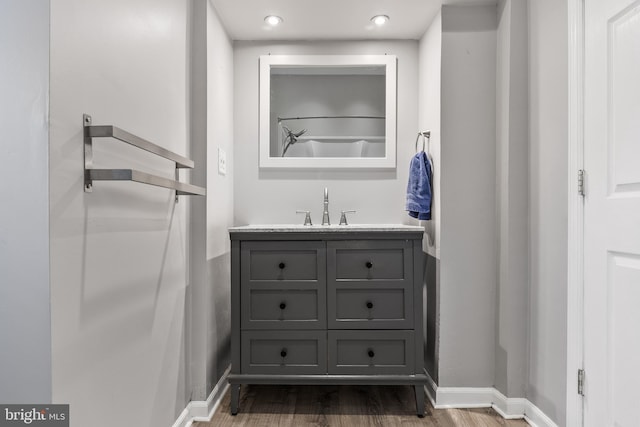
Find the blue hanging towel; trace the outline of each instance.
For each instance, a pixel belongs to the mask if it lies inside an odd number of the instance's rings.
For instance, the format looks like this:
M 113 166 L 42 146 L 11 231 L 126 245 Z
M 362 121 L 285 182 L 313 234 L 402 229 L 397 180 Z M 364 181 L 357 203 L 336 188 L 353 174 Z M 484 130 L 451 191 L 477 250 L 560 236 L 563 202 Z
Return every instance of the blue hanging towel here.
M 407 188 L 406 209 L 411 217 L 421 220 L 431 220 L 431 210 L 432 190 L 431 186 L 432 180 L 432 172 L 431 165 L 427 157 L 426 153 L 423 151 L 411 158 L 409 177 Z

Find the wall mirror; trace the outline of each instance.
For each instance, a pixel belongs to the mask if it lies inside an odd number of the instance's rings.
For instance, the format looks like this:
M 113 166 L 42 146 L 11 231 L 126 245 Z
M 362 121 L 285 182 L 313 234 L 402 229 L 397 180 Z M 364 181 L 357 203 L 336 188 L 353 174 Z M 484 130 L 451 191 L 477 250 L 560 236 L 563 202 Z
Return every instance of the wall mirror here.
M 391 55 L 269 55 L 260 57 L 260 103 L 259 122 L 260 168 L 381 168 L 396 168 L 396 57 Z

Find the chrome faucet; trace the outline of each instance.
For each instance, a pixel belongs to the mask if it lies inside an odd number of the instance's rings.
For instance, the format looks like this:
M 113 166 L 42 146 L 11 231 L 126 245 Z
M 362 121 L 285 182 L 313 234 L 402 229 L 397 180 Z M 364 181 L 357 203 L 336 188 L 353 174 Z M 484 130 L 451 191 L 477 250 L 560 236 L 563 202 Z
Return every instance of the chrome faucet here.
M 324 190 L 323 214 L 322 219 L 322 225 L 330 225 L 330 222 L 328 208 L 329 203 L 328 196 L 328 188 L 325 187 Z
M 305 213 L 304 227 L 305 226 L 313 226 L 310 214 L 310 211 L 306 210 L 296 210 L 296 213 Z

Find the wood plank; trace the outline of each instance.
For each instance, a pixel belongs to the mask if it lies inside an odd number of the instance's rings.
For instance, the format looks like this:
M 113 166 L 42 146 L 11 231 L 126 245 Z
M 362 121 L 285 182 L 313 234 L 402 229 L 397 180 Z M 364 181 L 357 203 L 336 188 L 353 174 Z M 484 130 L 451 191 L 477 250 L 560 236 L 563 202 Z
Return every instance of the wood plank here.
M 434 410 L 427 398 L 425 404 L 426 410 L 424 418 L 418 418 L 415 413 L 415 396 L 412 386 L 314 385 L 242 385 L 240 395 L 240 408 L 237 416 L 232 416 L 229 411 L 230 399 L 228 391 L 210 422 L 195 422 L 192 427 L 216 427 L 237 426 L 241 427 L 266 426 L 294 427 L 309 426 L 336 426 L 341 427 L 374 426 L 431 427 L 524 427 L 529 425 L 523 420 L 505 420 L 491 408 Z

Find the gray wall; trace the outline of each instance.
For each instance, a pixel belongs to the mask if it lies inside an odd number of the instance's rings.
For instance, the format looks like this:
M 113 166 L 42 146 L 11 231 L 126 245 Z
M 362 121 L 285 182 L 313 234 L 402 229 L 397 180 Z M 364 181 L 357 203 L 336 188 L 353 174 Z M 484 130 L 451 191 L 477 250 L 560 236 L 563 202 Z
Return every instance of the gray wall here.
M 404 212 L 409 161 L 414 152 L 414 143 L 417 130 L 417 101 L 418 43 L 414 41 L 269 42 L 238 42 L 234 44 L 235 95 L 234 118 L 235 139 L 234 154 L 234 212 L 236 225 L 263 223 L 302 223 L 304 218 L 294 212 L 301 209 L 311 210 L 314 223 L 321 223 L 322 214 L 323 188 L 328 186 L 331 218 L 335 224 L 339 220 L 340 210 L 354 209 L 358 212 L 350 216 L 351 223 L 417 223 Z M 397 167 L 395 171 L 286 171 L 258 170 L 258 57 L 268 54 L 392 54 L 398 57 L 397 120 Z
M 206 339 L 209 305 L 207 299 L 208 288 L 207 284 L 206 248 L 207 202 L 205 197 L 193 197 L 188 207 L 189 218 L 188 227 L 189 262 L 188 283 L 186 295 L 187 319 L 187 334 L 186 339 L 189 363 L 187 367 L 187 377 L 190 382 L 190 399 L 195 400 L 205 400 L 207 395 L 207 351 L 208 343 Z M 208 82 L 207 67 L 207 39 L 208 19 L 207 12 L 208 0 L 194 0 L 191 18 L 189 67 L 190 85 L 190 100 L 188 117 L 190 121 L 191 157 L 194 161 L 195 167 L 191 174 L 191 182 L 196 185 L 206 186 L 208 174 L 207 143 L 207 86 Z
M 440 386 L 493 386 L 509 397 L 525 397 L 560 425 L 565 425 L 566 367 L 566 339 L 567 131 L 567 2 L 543 1 L 501 0 L 496 7 L 464 8 L 444 7 L 442 11 L 441 120 L 441 146 L 437 145 L 440 165 L 436 170 L 435 182 L 440 181 L 440 213 L 435 216 L 437 261 L 428 257 L 428 265 L 436 264 L 435 274 L 427 269 L 427 295 L 436 294 L 435 320 L 429 312 L 427 318 L 436 324 L 435 340 L 431 349 L 427 324 L 427 368 L 430 356 L 436 359 L 432 374 Z M 435 75 L 427 63 L 433 52 L 439 23 L 435 21 L 420 41 L 421 91 L 419 123 L 422 127 L 435 128 L 436 111 L 423 98 Z
M 419 98 L 418 113 L 419 130 L 431 132 L 430 142 L 427 150 L 431 156 L 433 167 L 433 179 L 432 216 L 430 221 L 423 221 L 425 232 L 423 247 L 427 255 L 425 274 L 426 291 L 425 362 L 425 368 L 433 380 L 437 383 L 438 379 L 439 312 L 440 307 L 439 303 L 440 243 L 440 219 L 441 205 L 440 201 L 441 189 L 440 185 L 441 169 L 440 141 L 441 135 L 441 66 L 442 44 L 442 14 L 438 13 L 420 40 L 419 45 L 419 79 L 418 86 Z
M 0 7 L 0 52 L 22 59 L 2 69 L 3 100 L 1 121 L 7 137 L 0 148 L 6 161 L 0 192 L 13 202 L 16 209 L 0 211 L 0 264 L 3 285 L 0 289 L 0 340 L 16 344 L 0 354 L 0 401 L 48 401 L 72 403 L 75 423 L 98 426 L 122 422 L 141 425 L 170 425 L 189 400 L 205 398 L 228 364 L 228 317 L 229 249 L 226 227 L 233 224 L 302 222 L 294 210 L 310 208 L 319 222 L 323 187 L 329 186 L 333 221 L 342 209 L 359 209 L 352 221 L 417 223 L 403 212 L 408 163 L 417 130 L 432 130 L 432 152 L 436 166 L 435 219 L 426 225 L 428 317 L 427 326 L 427 367 L 441 386 L 495 386 L 510 397 L 520 396 L 523 364 L 528 364 L 525 396 L 560 425 L 565 424 L 566 364 L 566 238 L 566 197 L 567 166 L 567 60 L 566 3 L 547 0 L 528 2 L 529 44 L 522 46 L 523 1 L 505 0 L 496 8 L 443 8 L 441 40 L 437 19 L 421 41 L 313 42 L 237 42 L 234 49 L 209 1 L 195 3 L 196 10 L 169 1 L 111 2 L 64 0 L 51 5 L 51 79 L 48 83 L 49 3 L 5 0 Z M 257 57 L 268 52 L 309 54 L 386 53 L 398 55 L 398 169 L 394 172 L 259 172 L 257 165 Z M 196 155 L 199 169 L 204 162 L 209 172 L 192 177 L 207 183 L 210 196 L 192 204 L 184 196 L 176 206 L 168 191 L 129 184 L 97 184 L 93 194 L 82 193 L 81 113 L 90 112 L 98 124 L 112 122 L 183 154 Z M 117 143 L 97 144 L 95 159 L 107 166 L 128 165 L 167 174 L 167 163 Z M 529 160 L 523 161 L 522 85 L 522 53 L 528 49 Z M 522 270 L 529 268 L 528 321 L 524 319 Z M 228 175 L 217 174 L 217 147 L 227 150 Z M 97 420 L 94 416 L 105 402 L 120 409 Z M 521 224 L 522 194 L 526 194 L 530 224 Z M 192 47 L 206 53 L 204 62 L 188 62 Z M 193 266 L 194 242 L 206 256 Z M 48 84 L 51 88 L 51 130 L 47 118 Z M 529 247 L 523 248 L 522 228 L 528 227 Z M 525 169 L 529 178 L 528 190 L 520 194 Z M 196 211 L 200 217 L 189 230 L 186 223 Z M 442 64 L 434 64 L 438 44 L 442 49 Z M 21 176 L 20 191 L 6 185 Z M 527 356 L 521 357 L 525 324 Z M 529 267 L 521 264 L 523 251 L 528 253 Z M 205 34 L 206 45 L 190 45 Z M 431 80 L 442 73 L 441 85 Z M 20 329 L 5 326 L 20 321 Z M 195 97 L 203 89 L 207 97 Z
M 0 169 L 0 191 L 3 201 L 0 210 L 0 356 L 0 403 L 51 402 L 51 332 L 49 276 L 49 223 L 48 219 L 49 189 L 48 141 L 49 137 L 49 1 L 31 0 L 3 0 L 0 4 L 0 108 L 0 128 L 2 132 L 0 155 L 3 165 Z
M 206 137 L 207 157 L 207 199 L 206 258 L 207 262 L 206 301 L 209 307 L 206 326 L 207 346 L 207 392 L 208 394 L 230 364 L 230 242 L 227 228 L 233 225 L 233 185 L 235 172 L 234 165 L 234 119 L 233 114 L 234 94 L 233 44 L 227 35 L 215 10 L 208 0 L 207 15 L 207 131 Z M 226 154 L 227 173 L 223 176 L 217 172 L 218 148 L 223 149 Z
M 227 228 L 232 225 L 233 127 L 233 47 L 210 0 L 195 0 L 192 17 L 191 92 L 190 116 L 191 124 L 192 155 L 196 164 L 191 181 L 207 188 L 207 196 L 193 199 L 190 205 L 189 222 L 190 277 L 188 290 L 189 318 L 189 335 L 191 400 L 206 400 L 216 384 L 230 363 L 230 246 Z M 218 174 L 218 151 L 219 147 L 227 153 L 227 175 Z
M 441 129 L 441 200 L 440 299 L 439 386 L 460 387 L 488 387 L 494 384 L 496 293 L 497 269 L 496 216 L 496 106 L 496 6 L 476 7 L 442 7 Z
M 190 156 L 188 111 L 189 93 L 188 63 L 190 3 L 167 0 L 110 0 L 60 0 L 51 3 L 51 77 L 50 178 L 51 280 L 53 401 L 71 404 L 73 426 L 107 427 L 116 425 L 171 426 L 190 399 L 186 337 L 188 315 L 186 295 L 188 273 L 186 195 L 175 204 L 173 191 L 134 183 L 95 183 L 93 193 L 83 192 L 83 146 L 82 113 L 91 113 L 95 124 L 113 124 L 178 153 Z M 171 177 L 173 163 L 116 141 L 102 140 L 94 142 L 95 167 L 131 167 Z
M 233 47 L 210 0 L 195 0 L 192 17 L 191 66 L 191 99 L 190 110 L 191 132 L 191 150 L 196 166 L 192 174 L 192 182 L 208 187 L 206 197 L 192 199 L 189 212 L 189 274 L 190 278 L 187 295 L 189 317 L 188 340 L 191 400 L 206 400 L 230 363 L 230 244 L 227 228 L 232 225 L 233 215 Z M 218 148 L 225 150 L 227 157 L 227 172 L 224 176 L 218 172 Z
M 525 397 L 528 362 L 528 297 L 529 277 L 528 260 L 529 256 L 528 189 L 529 180 L 528 167 L 528 67 L 526 0 L 501 0 L 498 7 L 497 94 L 497 108 L 496 171 L 498 242 L 498 271 L 496 332 L 495 387 L 507 397 Z
M 562 427 L 565 423 L 567 335 L 567 265 L 568 153 L 568 32 L 567 27 L 568 17 L 567 2 L 554 0 L 528 1 L 529 29 L 529 79 L 530 107 L 529 119 L 530 157 L 530 270 L 531 280 L 530 290 L 529 371 L 526 397 Z

